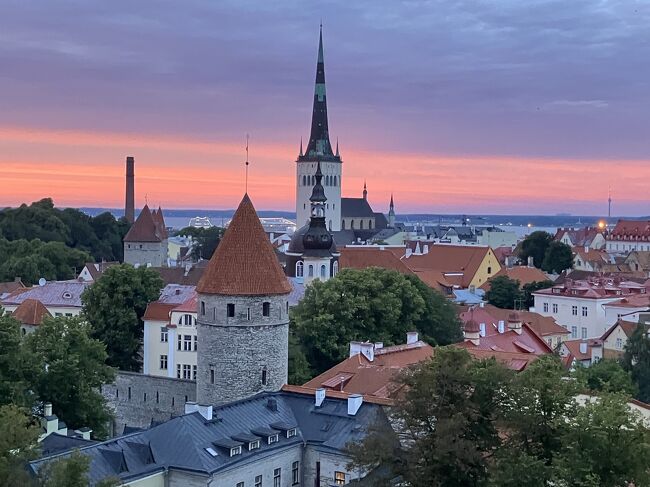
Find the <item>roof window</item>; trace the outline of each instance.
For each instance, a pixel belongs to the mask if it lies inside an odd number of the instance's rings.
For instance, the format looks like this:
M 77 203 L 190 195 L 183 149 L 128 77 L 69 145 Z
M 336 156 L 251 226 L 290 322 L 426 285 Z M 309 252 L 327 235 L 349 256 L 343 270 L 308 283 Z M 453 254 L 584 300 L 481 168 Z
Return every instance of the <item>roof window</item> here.
M 72 294 L 69 292 L 67 291 L 63 293 L 62 297 L 65 299 L 70 299 L 72 298 Z

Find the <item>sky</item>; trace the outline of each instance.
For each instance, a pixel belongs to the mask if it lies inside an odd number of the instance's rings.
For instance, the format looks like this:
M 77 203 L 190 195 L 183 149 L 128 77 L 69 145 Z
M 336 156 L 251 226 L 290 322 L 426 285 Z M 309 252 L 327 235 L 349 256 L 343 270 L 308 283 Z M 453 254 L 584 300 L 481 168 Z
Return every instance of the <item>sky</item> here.
M 331 143 L 339 141 L 343 165 L 343 195 L 360 196 L 365 179 L 374 210 L 385 212 L 392 192 L 397 212 L 606 215 L 608 190 L 611 186 L 613 215 L 650 215 L 648 184 L 650 177 L 650 3 L 645 0 L 333 0 L 325 1 L 153 0 L 0 0 L 0 205 L 16 205 L 51 195 L 58 206 L 124 206 L 124 158 L 131 154 L 136 159 L 136 201 L 171 208 L 235 208 L 244 191 L 245 137 L 250 134 L 249 193 L 258 209 L 294 210 L 295 206 L 295 163 L 301 139 L 309 136 L 319 25 L 322 20 Z

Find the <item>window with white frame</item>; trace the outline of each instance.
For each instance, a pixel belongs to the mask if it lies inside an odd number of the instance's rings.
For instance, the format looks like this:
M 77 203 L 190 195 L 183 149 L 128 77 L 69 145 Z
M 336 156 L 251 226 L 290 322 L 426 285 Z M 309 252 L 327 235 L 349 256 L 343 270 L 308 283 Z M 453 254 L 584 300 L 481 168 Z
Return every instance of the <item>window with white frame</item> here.
M 277 433 L 273 435 L 268 436 L 268 444 L 272 444 L 279 441 L 279 436 Z
M 191 351 L 192 349 L 192 336 L 190 335 L 184 335 L 183 338 L 183 350 L 186 351 Z
M 582 327 L 581 330 L 581 337 L 582 339 L 586 339 L 587 337 L 587 329 L 586 327 Z
M 622 349 L 623 347 L 623 342 L 622 338 L 617 338 L 616 341 L 616 348 L 618 349 Z
M 196 380 L 197 376 L 197 365 L 193 365 L 192 368 L 192 380 Z
M 241 446 L 235 446 L 237 447 L 232 447 L 230 450 L 230 454 L 231 458 L 233 456 L 240 455 L 242 452 Z
M 548 312 L 549 308 L 549 307 L 548 303 L 543 303 L 543 312 Z
M 574 306 L 576 305 L 572 306 L 572 314 L 573 316 L 577 316 L 578 314 L 578 306 Z
M 193 350 L 196 351 L 197 351 L 197 343 L 198 337 L 196 334 L 193 338 Z
M 576 339 L 577 337 L 577 326 L 572 326 L 571 329 L 571 335 L 572 339 Z
M 255 478 L 255 482 L 254 487 L 262 487 L 262 475 L 257 475 Z
M 332 277 L 336 276 L 338 272 L 339 267 L 338 262 L 339 261 L 335 261 L 333 264 L 332 271 Z
M 191 379 L 191 374 L 192 370 L 191 365 L 187 364 L 183 364 L 182 368 L 183 372 L 182 377 L 184 379 Z
M 260 440 L 256 440 L 249 442 L 248 449 L 249 451 L 253 450 L 261 448 L 260 447 Z
M 168 342 L 168 331 L 167 327 L 161 327 L 160 330 L 160 340 L 163 344 L 164 343 Z
M 583 317 L 587 317 L 588 315 L 588 308 L 585 306 L 583 306 L 581 310 L 582 311 L 582 315 Z
M 296 485 L 299 484 L 299 461 L 294 461 L 292 464 L 292 485 Z
M 287 434 L 287 438 L 291 438 L 295 436 L 296 436 L 297 432 L 296 428 L 292 428 L 288 430 L 287 429 L 286 436 Z
M 162 355 L 160 355 L 160 369 L 165 370 L 168 368 L 168 356 L 164 354 Z
M 337 471 L 335 473 L 335 485 L 345 485 L 346 481 L 345 480 L 345 472 Z
M 276 468 L 275 470 L 274 468 L 274 487 L 281 487 L 281 470 L 280 468 Z
M 558 312 L 558 304 L 556 303 L 555 302 L 552 306 L 552 312 L 555 314 L 559 313 Z
M 296 271 L 295 273 L 296 277 L 303 277 L 304 273 L 304 265 L 303 261 L 298 261 L 296 264 Z

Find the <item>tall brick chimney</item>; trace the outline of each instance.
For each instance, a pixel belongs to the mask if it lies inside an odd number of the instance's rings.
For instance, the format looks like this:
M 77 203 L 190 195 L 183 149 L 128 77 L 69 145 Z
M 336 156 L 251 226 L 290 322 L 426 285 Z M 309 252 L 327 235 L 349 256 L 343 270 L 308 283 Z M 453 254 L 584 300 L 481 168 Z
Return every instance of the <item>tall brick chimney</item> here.
M 126 184 L 125 207 L 125 217 L 129 223 L 134 223 L 134 157 L 130 156 L 127 156 L 126 161 Z

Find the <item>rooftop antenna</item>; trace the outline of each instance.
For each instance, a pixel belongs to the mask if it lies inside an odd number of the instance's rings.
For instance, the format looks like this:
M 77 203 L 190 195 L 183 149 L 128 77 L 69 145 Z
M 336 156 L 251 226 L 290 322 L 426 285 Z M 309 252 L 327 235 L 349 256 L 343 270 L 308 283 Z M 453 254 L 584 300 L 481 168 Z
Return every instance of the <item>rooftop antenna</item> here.
M 245 192 L 247 193 L 248 176 L 249 156 L 249 134 L 246 134 L 246 144 L 245 148 L 246 152 L 245 171 Z

